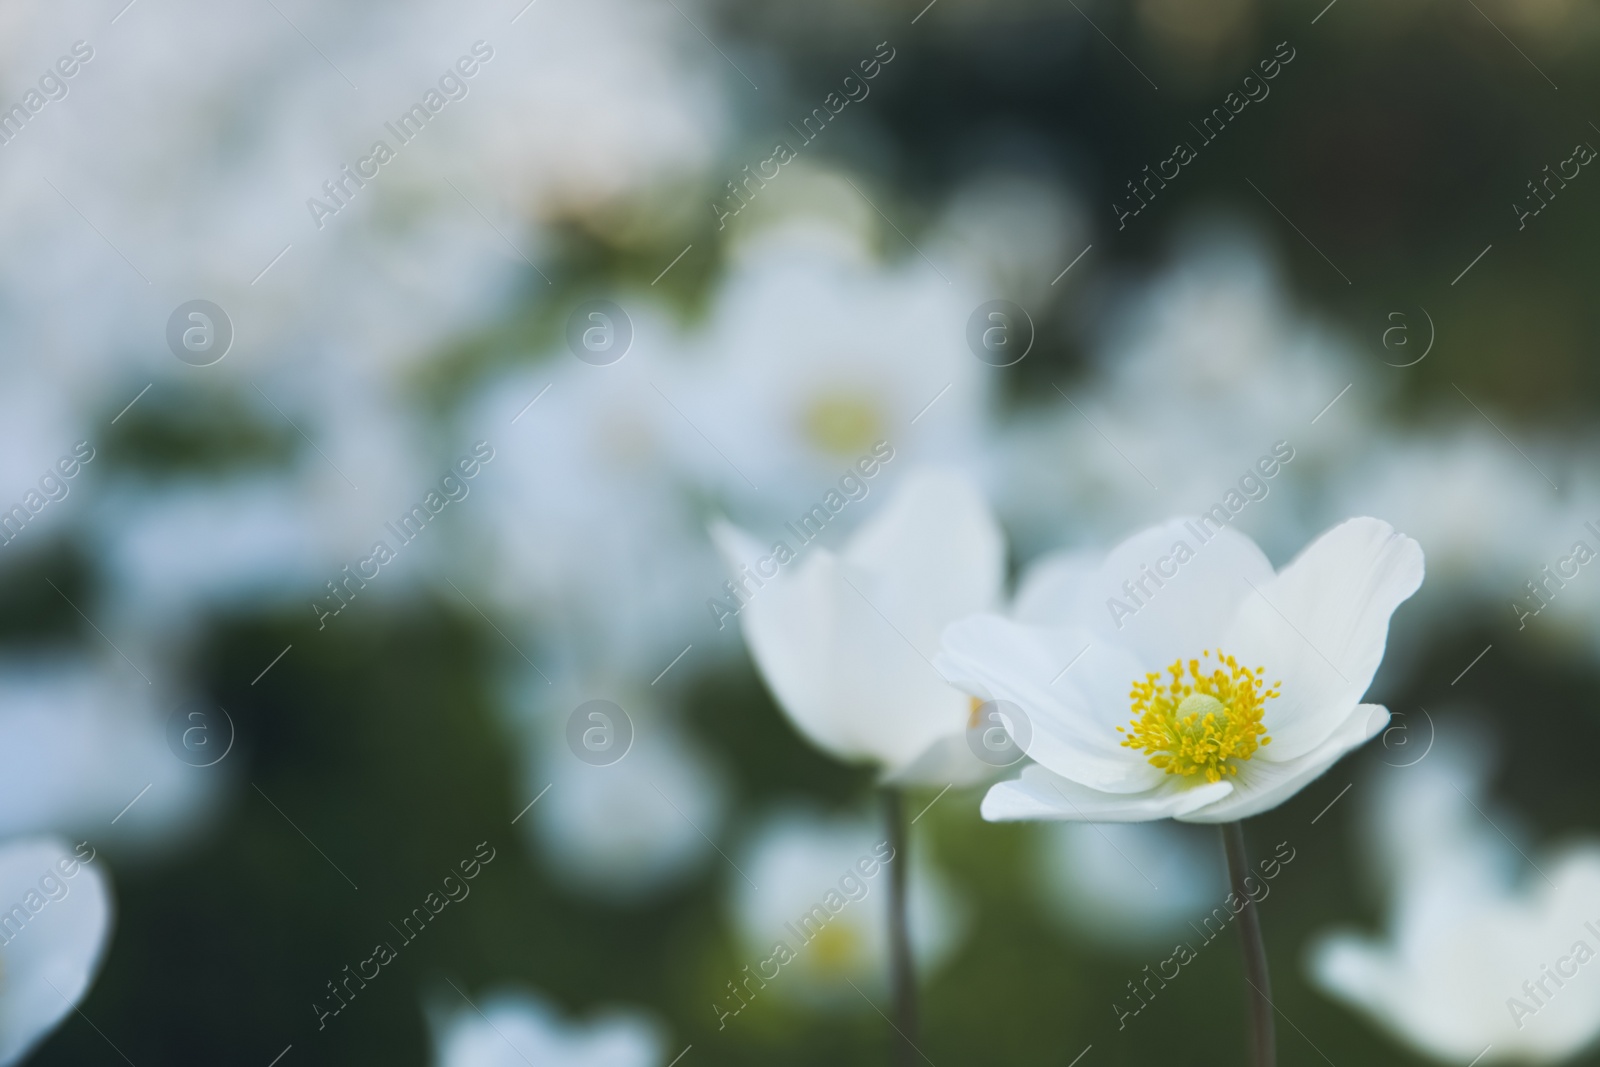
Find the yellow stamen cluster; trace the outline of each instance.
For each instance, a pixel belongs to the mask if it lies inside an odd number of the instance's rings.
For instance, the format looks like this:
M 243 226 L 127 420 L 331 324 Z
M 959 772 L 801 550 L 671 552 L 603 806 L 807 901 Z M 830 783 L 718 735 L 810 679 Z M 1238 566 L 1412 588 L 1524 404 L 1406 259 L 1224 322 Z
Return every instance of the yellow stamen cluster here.
M 1130 693 L 1133 714 L 1130 731 L 1118 726 L 1118 731 L 1129 735 L 1120 744 L 1149 753 L 1149 763 L 1169 774 L 1192 776 L 1203 774 L 1210 783 L 1239 772 L 1235 761 L 1245 761 L 1271 740 L 1262 721 L 1265 701 L 1280 696 L 1281 681 L 1268 688 L 1263 681 L 1264 667 L 1248 668 L 1217 649 L 1215 669 L 1202 673 L 1201 659 L 1188 659 L 1186 679 L 1182 659 L 1166 668 L 1171 680 L 1163 681 L 1160 673 L 1148 673 L 1144 681 L 1134 681 Z

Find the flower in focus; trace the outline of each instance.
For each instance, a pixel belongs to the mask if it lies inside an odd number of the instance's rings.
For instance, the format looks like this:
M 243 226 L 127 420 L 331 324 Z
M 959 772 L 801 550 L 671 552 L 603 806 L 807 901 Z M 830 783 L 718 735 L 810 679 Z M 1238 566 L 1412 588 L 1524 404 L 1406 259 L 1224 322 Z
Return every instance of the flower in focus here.
M 430 1011 L 435 1040 L 436 1062 L 442 1067 L 523 1067 L 534 1063 L 542 1067 L 659 1067 L 664 1062 L 662 1038 L 656 1026 L 636 1013 L 611 1013 L 583 1025 L 564 1021 L 553 1006 L 541 997 L 527 992 L 500 991 L 474 1005 L 462 1004 L 459 1010 Z
M 1061 577 L 1058 622 L 1047 627 L 986 614 L 963 620 L 946 630 L 941 664 L 950 680 L 984 699 L 1007 700 L 1027 718 L 1031 737 L 1015 736 L 1037 763 L 990 790 L 981 808 L 985 818 L 1132 821 L 1171 817 L 1200 823 L 1239 820 L 1282 803 L 1389 722 L 1386 708 L 1359 703 L 1383 657 L 1390 615 L 1421 585 L 1424 558 L 1418 544 L 1377 519 L 1354 518 L 1324 533 L 1278 574 L 1252 540 L 1208 514 L 1200 519 L 1175 519 L 1140 532 L 1114 548 L 1095 569 Z
M 758 959 L 734 978 L 743 1001 L 757 1000 L 766 992 L 803 1001 L 834 1000 L 861 1006 L 846 979 L 864 987 L 885 985 L 889 964 L 888 912 L 879 897 L 888 893 L 889 865 L 900 861 L 871 818 L 826 818 L 791 811 L 772 818 L 757 831 L 738 864 L 749 881 L 733 875 L 735 917 L 745 954 Z M 908 884 L 907 919 L 917 967 L 925 974 L 933 972 L 958 947 L 963 924 L 958 900 L 929 863 L 913 858 Z M 741 1001 L 724 992 L 722 1011 L 742 1011 Z M 746 974 L 759 974 L 767 983 L 747 982 Z M 926 849 L 913 848 L 915 856 L 926 857 Z M 777 951 L 780 941 L 788 951 Z
M 965 749 L 965 729 L 976 725 L 972 700 L 948 686 L 931 663 L 943 628 L 952 621 L 996 606 L 1004 578 L 1004 538 L 977 487 L 956 474 L 926 468 L 909 474 L 883 509 L 857 530 L 840 553 L 801 544 L 787 554 L 724 522 L 712 532 L 737 581 L 750 591 L 738 614 L 751 653 L 775 698 L 796 728 L 815 744 L 841 760 L 876 762 L 889 780 L 948 783 L 957 777 L 973 781 L 986 769 Z M 795 537 L 786 529 L 784 545 Z
M 1600 1037 L 1600 910 L 1600 842 L 1571 845 L 1530 871 L 1523 853 L 1491 826 L 1474 800 L 1455 786 L 1454 762 L 1445 754 L 1443 771 L 1433 760 L 1403 771 L 1405 788 L 1379 790 L 1379 800 L 1411 799 L 1400 824 L 1382 827 L 1374 851 L 1392 851 L 1396 834 L 1411 839 L 1423 855 L 1383 864 L 1393 877 L 1387 937 L 1375 938 L 1352 931 L 1330 932 L 1313 944 L 1308 960 L 1311 979 L 1329 995 L 1360 1011 L 1416 1051 L 1443 1063 L 1554 1063 L 1571 1057 Z
M 95 853 L 82 844 L 76 853 L 64 842 L 54 838 L 18 839 L 0 846 L 0 986 L 0 1066 L 19 1062 L 75 1008 L 85 995 L 98 968 L 110 935 L 112 904 L 108 880 L 91 864 Z

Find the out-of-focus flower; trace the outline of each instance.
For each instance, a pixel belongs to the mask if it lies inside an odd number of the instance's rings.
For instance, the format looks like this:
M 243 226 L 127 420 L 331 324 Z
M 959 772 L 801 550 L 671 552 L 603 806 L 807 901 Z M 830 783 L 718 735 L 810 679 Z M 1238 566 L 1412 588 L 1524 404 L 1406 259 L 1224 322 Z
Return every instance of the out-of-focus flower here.
M 640 1014 L 616 1012 L 600 1015 L 585 1023 L 567 1022 L 547 999 L 531 992 L 508 990 L 491 993 L 475 1005 L 430 1010 L 437 1067 L 572 1067 L 660 1067 L 664 1062 L 664 1042 L 659 1027 Z
M 731 875 L 734 916 L 744 951 L 762 957 L 749 971 L 764 976 L 766 987 L 738 986 L 759 998 L 766 991 L 792 999 L 861 1004 L 845 980 L 882 987 L 887 983 L 889 952 L 887 895 L 890 863 L 902 862 L 869 818 L 826 818 L 807 813 L 787 812 L 774 816 L 758 829 L 739 855 L 743 877 Z M 909 931 L 919 971 L 932 974 L 958 946 L 964 925 L 961 905 L 931 864 L 920 858 L 911 860 L 907 903 Z M 740 1001 L 726 995 L 726 1011 L 740 1011 Z M 927 850 L 916 847 L 914 855 L 924 857 Z
M 484 565 L 475 579 L 501 607 L 564 644 L 581 673 L 652 678 L 690 641 L 696 641 L 696 660 L 713 646 L 694 637 L 706 629 L 705 598 L 721 584 L 720 562 L 704 537 L 704 522 L 685 486 L 683 454 L 706 444 L 672 405 L 683 393 L 683 360 L 670 322 L 647 304 L 628 302 L 634 333 L 633 347 L 621 361 L 607 366 L 589 366 L 563 351 L 551 362 L 502 376 L 486 386 L 465 420 L 499 442 L 495 467 L 481 476 L 467 505 L 475 519 L 461 534 L 482 550 L 465 556 Z
M 1089 240 L 1080 205 L 1062 186 L 1027 174 L 997 170 L 984 173 L 966 182 L 954 193 L 929 244 L 929 255 L 938 262 L 957 263 L 985 278 L 997 293 L 1011 296 L 1036 312 L 1041 312 L 1052 282 Z
M 685 393 L 675 399 L 686 417 L 711 441 L 690 454 L 697 480 L 728 503 L 736 519 L 796 520 L 881 440 L 917 462 L 966 463 L 981 451 L 990 375 L 964 343 L 966 320 L 982 299 L 963 275 L 945 269 L 946 278 L 916 256 L 889 267 L 875 262 L 863 236 L 831 225 L 773 226 L 735 249 L 729 276 L 717 294 L 705 332 L 695 341 L 705 352 Z
M 73 658 L 0 665 L 0 837 L 39 831 L 74 832 L 96 826 L 95 838 L 124 837 L 151 843 L 205 818 L 207 796 L 216 788 L 227 767 L 197 768 L 183 764 L 165 742 L 166 711 L 149 696 L 153 687 L 120 660 L 113 666 Z M 136 798 L 139 805 L 118 816 Z
M 716 764 L 662 715 L 642 712 L 649 705 L 625 700 L 632 730 L 631 747 L 613 764 L 594 766 L 579 759 L 555 729 L 532 759 L 526 787 L 531 798 L 548 789 L 526 818 L 540 853 L 553 874 L 570 887 L 627 903 L 684 881 L 715 854 L 712 842 L 722 827 L 727 801 L 724 779 Z
M 1093 544 L 1166 514 L 1204 511 L 1230 492 L 1276 442 L 1285 441 L 1294 458 L 1277 478 L 1260 480 L 1263 487 L 1239 523 L 1270 551 L 1292 551 L 1319 528 L 1304 526 L 1306 512 L 1334 515 L 1371 511 L 1322 512 L 1315 491 L 1328 468 L 1370 448 L 1374 408 L 1388 385 L 1357 362 L 1349 345 L 1293 308 L 1272 259 L 1255 243 L 1238 234 L 1206 230 L 1179 246 L 1169 267 L 1147 284 L 1129 288 L 1091 346 L 1093 373 L 1080 383 L 1056 382 L 1068 398 L 1041 412 L 1020 413 L 1007 422 L 988 452 L 996 507 L 1024 558 L 1070 538 Z M 1312 426 L 1311 420 L 1338 396 L 1338 403 Z
M 777 700 L 795 726 L 812 742 L 841 760 L 874 762 L 892 780 L 950 782 L 955 776 L 970 780 L 987 770 L 965 749 L 965 730 L 972 725 L 973 703 L 946 683 L 931 664 L 942 628 L 952 621 L 997 606 L 1004 579 L 1004 539 L 979 490 L 962 476 L 930 468 L 909 474 L 881 511 L 856 531 L 840 554 L 799 544 L 786 554 L 723 522 L 713 532 L 736 582 L 750 592 L 738 615 L 751 653 Z
M 1387 937 L 1375 938 L 1348 930 L 1326 934 L 1313 944 L 1308 961 L 1312 979 L 1331 996 L 1355 1008 L 1415 1050 L 1442 1063 L 1555 1063 L 1577 1054 L 1600 1035 L 1600 912 L 1600 843 L 1584 841 L 1541 859 L 1536 868 L 1497 831 L 1457 785 L 1458 768 L 1474 794 L 1473 767 L 1481 773 L 1481 753 L 1449 754 L 1403 769 L 1380 790 L 1381 798 L 1410 800 L 1410 806 L 1385 809 L 1402 821 L 1378 829 L 1378 853 L 1396 853 L 1383 864 L 1393 879 Z M 1415 854 L 1396 849 L 1406 841 L 1415 847 Z
M 113 903 L 108 880 L 94 864 L 95 851 L 85 844 L 77 850 L 54 838 L 18 839 L 0 845 L 0 1066 L 19 1062 L 70 1013 L 85 996 L 98 969 L 111 933 Z
M 1378 519 L 1354 518 L 1321 535 L 1279 574 L 1249 538 L 1210 518 L 1172 520 L 1126 539 L 1084 580 L 1069 609 L 1072 626 L 1037 627 L 990 615 L 964 620 L 946 630 L 941 664 L 952 681 L 980 697 L 1011 701 L 1031 720 L 1031 738 L 1016 737 L 1038 764 L 989 790 L 981 810 L 991 820 L 1047 818 L 1093 821 L 1137 821 L 1167 817 L 1210 823 L 1241 819 L 1280 804 L 1388 723 L 1387 709 L 1359 703 L 1383 656 L 1390 614 L 1422 583 L 1423 559 L 1418 545 Z
M 1054 823 L 1037 828 L 1043 839 L 1036 859 L 1039 888 L 1046 908 L 1082 937 L 1098 942 L 1134 945 L 1154 944 L 1186 929 L 1186 922 L 1202 914 L 1227 895 L 1228 885 L 1221 854 L 1213 835 L 1203 834 L 1195 828 L 1164 822 L 1087 824 L 1076 822 Z

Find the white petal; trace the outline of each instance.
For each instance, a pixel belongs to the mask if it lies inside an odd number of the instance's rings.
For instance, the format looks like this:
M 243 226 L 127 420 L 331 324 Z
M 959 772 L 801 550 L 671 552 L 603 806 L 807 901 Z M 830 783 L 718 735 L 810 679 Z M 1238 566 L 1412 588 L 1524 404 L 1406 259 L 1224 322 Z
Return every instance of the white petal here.
M 891 775 L 902 771 L 942 739 L 964 731 L 971 701 L 948 685 L 932 665 L 941 629 L 952 620 L 994 606 L 1003 582 L 1003 538 L 976 489 L 963 479 L 934 470 L 910 474 L 886 507 L 856 534 L 841 557 L 819 547 L 799 548 L 802 555 L 753 592 L 739 616 L 750 651 L 780 705 L 803 734 L 839 758 L 877 760 Z M 712 533 L 733 567 L 754 562 L 757 542 L 722 523 Z
M 1084 600 L 1089 583 L 1098 568 L 1101 558 L 1098 552 L 1073 550 L 1053 553 L 1033 561 L 1020 579 L 1010 612 L 1012 617 L 1023 623 L 1050 626 L 1070 625 L 1075 616 L 1073 607 Z
M 1239 773 L 1231 778 L 1235 788 L 1231 794 L 1214 804 L 1181 817 L 1186 821 L 1213 823 L 1239 820 L 1278 806 L 1320 776 L 1344 755 L 1381 731 L 1389 721 L 1389 712 L 1380 705 L 1361 704 L 1353 707 L 1343 722 L 1317 748 L 1291 761 L 1263 761 L 1259 753 L 1276 746 L 1276 742 L 1258 751 L 1256 756 L 1239 767 Z
M 1091 577 L 1078 588 L 1076 603 L 1062 606 L 1073 621 L 1109 641 L 1127 646 L 1150 671 L 1160 669 L 1178 658 L 1187 659 L 1215 646 L 1241 601 L 1251 593 L 1251 582 L 1260 587 L 1274 576 L 1271 564 L 1252 540 L 1228 526 L 1215 531 L 1198 519 L 1175 518 L 1137 533 L 1114 548 Z M 1187 556 L 1187 562 L 1177 563 L 1177 554 Z M 1198 532 L 1207 533 L 1208 539 L 1202 542 Z
M 978 487 L 967 477 L 940 468 L 919 468 L 907 475 L 883 509 L 857 531 L 841 554 L 846 562 L 872 577 L 871 599 L 925 656 L 937 653 L 941 631 L 951 621 L 998 605 L 1005 578 L 1005 538 Z
M 1135 750 L 1122 747 L 1117 728 L 1130 722 L 1128 684 L 1141 673 L 1138 664 L 1126 650 L 1097 641 L 1084 631 L 1028 627 L 994 615 L 972 616 L 947 628 L 939 665 L 951 682 L 984 699 L 1008 701 L 1027 717 L 1026 731 L 1012 730 L 1013 737 L 1034 760 L 1058 774 L 1097 789 L 1119 793 L 1141 792 L 1154 787 L 1164 775 Z
M 96 864 L 82 864 L 65 843 L 50 837 L 12 842 L 0 848 L 0 942 L 0 1065 L 15 1063 L 51 1032 L 85 995 L 99 964 L 110 933 L 112 906 L 108 882 Z M 70 878 L 63 874 L 65 868 L 74 871 Z
M 1221 646 L 1243 664 L 1266 668 L 1268 683 L 1282 679 L 1282 696 L 1267 702 L 1264 722 L 1274 742 L 1256 758 L 1271 761 L 1292 760 L 1312 750 L 1331 734 L 1366 691 L 1384 653 L 1390 616 L 1420 585 L 1425 567 L 1418 544 L 1378 519 L 1356 517 L 1322 534 L 1277 576 L 1257 587 L 1241 604 Z
M 1051 819 L 1097 822 L 1135 822 L 1180 816 L 1226 797 L 1234 787 L 1227 781 L 1196 785 L 1183 784 L 1174 776 L 1163 775 L 1164 782 L 1153 790 L 1132 794 L 1112 794 L 1090 788 L 1054 774 L 1038 764 L 1025 767 L 1020 778 L 992 786 L 981 804 L 981 815 L 988 821 Z

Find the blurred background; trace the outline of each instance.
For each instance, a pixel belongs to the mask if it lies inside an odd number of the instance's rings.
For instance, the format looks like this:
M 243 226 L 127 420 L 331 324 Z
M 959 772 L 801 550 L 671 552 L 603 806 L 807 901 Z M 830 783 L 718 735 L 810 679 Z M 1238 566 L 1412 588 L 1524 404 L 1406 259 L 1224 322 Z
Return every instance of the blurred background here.
M 832 941 L 730 1018 L 733 984 L 880 834 L 875 777 L 814 750 L 773 705 L 735 627 L 708 606 L 727 578 L 706 530 L 719 517 L 776 537 L 881 439 L 896 457 L 820 539 L 835 550 L 919 464 L 955 467 L 981 484 L 1007 533 L 1013 576 L 1050 550 L 1103 548 L 1145 523 L 1211 506 L 1280 441 L 1295 457 L 1237 520 L 1278 564 L 1346 515 L 1376 514 L 1422 542 L 1429 580 L 1398 613 L 1372 699 L 1396 713 L 1390 729 L 1249 830 L 1254 849 L 1293 848 L 1263 910 L 1284 1063 L 1451 1063 L 1448 978 L 1483 944 L 1470 920 L 1441 932 L 1442 956 L 1406 940 L 1419 885 L 1479 878 L 1486 898 L 1536 902 L 1543 871 L 1600 836 L 1591 756 L 1600 746 L 1600 578 L 1570 560 L 1577 540 L 1600 549 L 1595 278 L 1598 13 L 1574 0 L 866 0 L 469 0 L 468 4 L 17 0 L 0 15 L 0 510 L 0 828 L 93 842 L 116 912 L 97 978 L 28 1063 L 510 1063 L 508 1032 L 556 1064 L 882 1064 L 890 1051 L 881 890 L 852 905 Z M 978 786 L 913 792 L 913 910 L 930 1063 L 1035 1064 L 1241 1061 L 1245 998 L 1231 935 L 1120 1028 L 1117 1004 L 1226 893 L 1219 845 L 1206 827 L 983 824 Z M 1574 1036 L 1483 1060 L 1599 1062 L 1600 990 L 1564 993 Z M 602 766 L 580 758 L 568 724 L 591 699 L 625 711 L 626 755 Z M 412 944 L 397 926 L 473 856 L 493 858 Z M 378 942 L 399 950 L 340 1012 L 331 987 Z M 1570 939 L 1479 983 L 1491 1014 Z M 977 343 L 995 306 L 1006 316 L 1006 359 Z

